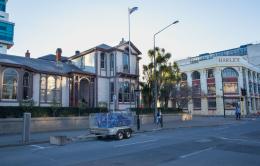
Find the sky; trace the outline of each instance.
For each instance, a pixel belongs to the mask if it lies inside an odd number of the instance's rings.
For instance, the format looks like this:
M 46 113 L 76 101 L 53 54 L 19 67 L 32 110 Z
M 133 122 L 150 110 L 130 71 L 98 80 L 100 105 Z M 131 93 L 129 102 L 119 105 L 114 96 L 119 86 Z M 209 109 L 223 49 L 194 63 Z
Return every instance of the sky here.
M 161 29 L 176 20 L 181 21 L 158 35 L 156 41 L 156 46 L 163 48 L 172 54 L 172 61 L 194 56 L 204 53 L 213 52 L 238 47 L 241 45 L 260 42 L 260 0 L 146 0 L 9 0 L 7 6 L 7 11 L 10 15 L 10 21 L 15 22 L 15 27 L 14 46 L 7 52 L 10 54 L 23 56 L 28 49 L 31 53 L 31 57 L 35 58 L 55 52 L 57 48 L 62 48 L 63 52 L 63 56 L 73 56 L 76 50 L 84 51 L 103 43 L 113 46 L 117 45 L 123 37 L 128 41 L 128 7 L 139 7 L 139 10 L 135 12 L 131 15 L 131 40 L 142 53 L 141 65 L 150 62 L 146 52 L 153 47 L 153 35 Z

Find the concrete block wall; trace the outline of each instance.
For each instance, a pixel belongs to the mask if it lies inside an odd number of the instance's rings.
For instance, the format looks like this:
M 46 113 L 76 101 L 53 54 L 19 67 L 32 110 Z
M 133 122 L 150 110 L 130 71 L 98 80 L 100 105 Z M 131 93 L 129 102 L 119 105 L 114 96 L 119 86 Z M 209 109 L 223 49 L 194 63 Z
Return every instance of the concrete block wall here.
M 86 131 L 89 127 L 89 117 L 87 116 L 85 117 L 56 117 L 36 118 L 32 118 L 31 121 L 31 131 L 32 133 L 43 132 L 55 131 L 76 130 L 82 130 L 86 129 Z M 22 134 L 23 126 L 23 118 L 9 118 L 7 119 L 0 119 L 0 135 L 11 134 Z M 166 122 L 174 121 L 178 121 L 182 119 L 182 114 L 164 114 L 163 117 L 163 121 Z M 151 113 L 150 115 L 142 115 L 140 116 L 141 124 L 150 124 L 154 122 L 154 117 Z

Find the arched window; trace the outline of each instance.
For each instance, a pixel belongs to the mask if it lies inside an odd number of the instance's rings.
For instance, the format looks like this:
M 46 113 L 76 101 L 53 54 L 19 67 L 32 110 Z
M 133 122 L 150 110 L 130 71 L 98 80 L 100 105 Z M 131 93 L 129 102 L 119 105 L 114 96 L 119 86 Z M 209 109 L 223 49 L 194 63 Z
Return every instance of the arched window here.
M 239 94 L 238 82 L 238 78 L 239 74 L 238 73 L 235 69 L 231 68 L 225 68 L 222 73 L 223 78 L 223 85 L 224 95 L 228 95 L 229 97 L 224 99 L 225 109 L 229 110 L 233 110 L 236 103 L 237 104 L 239 102 L 239 98 L 235 97 Z M 236 95 L 234 96 L 232 98 L 232 95 Z
M 238 73 L 235 69 L 231 68 L 227 68 L 223 70 L 223 78 L 237 78 L 238 77 Z
M 29 83 L 29 74 L 27 71 L 23 76 L 23 99 L 26 99 L 24 100 L 29 99 L 29 86 L 30 88 Z
M 200 78 L 200 73 L 198 71 L 194 71 L 192 74 L 192 80 L 199 80 Z
M 17 93 L 18 79 L 18 75 L 15 69 L 13 69 L 9 68 L 11 69 L 6 69 L 3 73 L 3 84 L 2 99 L 17 99 Z

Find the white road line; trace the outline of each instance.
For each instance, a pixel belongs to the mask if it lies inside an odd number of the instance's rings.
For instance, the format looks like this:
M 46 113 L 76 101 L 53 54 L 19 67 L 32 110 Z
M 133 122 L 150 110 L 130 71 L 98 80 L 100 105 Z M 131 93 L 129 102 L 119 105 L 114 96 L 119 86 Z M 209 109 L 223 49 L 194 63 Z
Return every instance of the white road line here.
M 219 128 L 214 129 L 216 130 L 222 130 L 230 128 L 228 127 L 223 127 Z
M 51 148 L 51 146 L 43 147 L 45 146 L 33 145 L 29 145 L 32 147 L 37 148 L 32 150 L 41 150 L 49 148 Z
M 211 147 L 206 149 L 205 149 L 194 152 L 184 155 L 183 155 L 179 157 L 183 159 L 194 155 L 196 155 L 200 153 L 214 149 L 216 147 Z
M 249 140 L 243 139 L 231 138 L 223 137 L 219 137 L 220 139 L 232 141 L 237 141 L 246 142 L 259 143 L 260 145 L 260 142 L 258 141 Z
M 156 142 L 158 140 L 155 139 L 151 139 L 153 140 L 149 140 L 140 142 L 136 142 L 127 144 L 117 145 L 115 146 L 116 148 L 121 147 L 128 146 L 132 145 L 141 144 L 152 142 Z

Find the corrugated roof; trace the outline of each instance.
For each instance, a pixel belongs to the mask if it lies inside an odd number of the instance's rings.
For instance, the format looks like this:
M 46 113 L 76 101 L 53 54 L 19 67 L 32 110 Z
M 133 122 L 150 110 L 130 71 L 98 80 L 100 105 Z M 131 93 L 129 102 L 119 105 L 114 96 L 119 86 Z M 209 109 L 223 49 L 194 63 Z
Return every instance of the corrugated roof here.
M 30 68 L 39 72 L 48 73 L 53 73 L 57 74 L 64 75 L 71 73 L 75 73 L 90 74 L 80 69 L 74 65 L 72 64 L 64 63 L 60 62 L 60 64 L 58 64 L 55 62 L 42 59 L 26 58 L 27 57 L 16 56 L 12 55 L 0 54 L 0 63 L 7 64 L 23 66 Z

